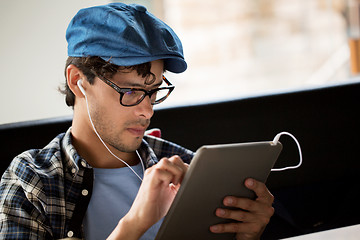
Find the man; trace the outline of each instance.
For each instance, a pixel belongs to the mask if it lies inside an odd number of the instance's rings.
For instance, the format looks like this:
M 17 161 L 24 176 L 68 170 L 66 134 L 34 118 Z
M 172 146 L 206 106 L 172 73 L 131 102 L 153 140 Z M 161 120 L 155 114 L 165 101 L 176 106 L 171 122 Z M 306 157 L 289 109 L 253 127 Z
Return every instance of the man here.
M 184 72 L 186 68 L 180 40 L 170 27 L 149 13 L 143 6 L 114 3 L 106 5 L 80 10 L 72 20 L 67 30 L 68 52 L 69 57 L 65 68 L 66 82 L 64 92 L 66 96 L 66 103 L 74 109 L 73 125 L 67 132 L 59 135 L 43 149 L 27 151 L 16 157 L 2 177 L 0 188 L 0 237 L 6 239 L 58 239 L 70 237 L 93 239 L 153 239 L 174 198 L 193 156 L 192 152 L 170 142 L 154 137 L 144 135 L 153 114 L 153 105 L 160 103 L 166 99 L 174 88 L 164 75 L 165 70 L 177 73 Z M 236 223 L 222 224 L 208 227 L 213 233 L 232 232 L 236 233 L 237 239 L 258 239 L 273 213 L 272 204 L 273 198 L 265 185 L 252 179 L 248 179 L 245 185 L 257 194 L 256 201 L 228 196 L 224 200 L 224 204 L 237 210 L 216 209 L 216 215 L 225 219 L 235 219 Z

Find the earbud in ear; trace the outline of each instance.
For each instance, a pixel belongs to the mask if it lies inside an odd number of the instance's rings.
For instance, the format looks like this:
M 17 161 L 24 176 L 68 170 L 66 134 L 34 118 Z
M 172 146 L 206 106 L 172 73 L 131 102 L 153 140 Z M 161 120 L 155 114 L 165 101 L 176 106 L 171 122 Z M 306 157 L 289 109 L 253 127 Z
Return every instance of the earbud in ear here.
M 85 97 L 86 94 L 84 88 L 82 86 L 82 81 L 80 80 L 76 82 L 78 83 L 77 84 L 80 90 L 83 94 Z

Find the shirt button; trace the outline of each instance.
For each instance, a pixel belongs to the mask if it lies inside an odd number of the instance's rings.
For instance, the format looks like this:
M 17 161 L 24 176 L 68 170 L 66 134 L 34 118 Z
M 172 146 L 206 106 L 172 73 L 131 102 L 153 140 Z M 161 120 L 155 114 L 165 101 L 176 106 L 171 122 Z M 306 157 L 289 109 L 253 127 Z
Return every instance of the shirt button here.
M 68 237 L 73 237 L 74 234 L 73 231 L 69 231 L 67 234 Z
M 77 171 L 76 170 L 75 168 L 72 168 L 71 171 L 73 174 Z
M 88 166 L 87 165 L 85 161 L 81 161 L 81 165 L 84 167 Z
M 88 190 L 84 189 L 83 191 L 82 189 L 82 194 L 83 196 L 87 196 L 88 194 Z

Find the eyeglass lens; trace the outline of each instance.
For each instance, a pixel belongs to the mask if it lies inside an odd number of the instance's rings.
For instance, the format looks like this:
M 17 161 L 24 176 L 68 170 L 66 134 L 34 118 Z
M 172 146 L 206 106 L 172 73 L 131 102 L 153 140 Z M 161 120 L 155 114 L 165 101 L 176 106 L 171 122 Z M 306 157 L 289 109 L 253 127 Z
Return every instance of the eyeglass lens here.
M 131 105 L 135 105 L 141 102 L 145 97 L 147 95 L 145 91 L 139 90 L 132 90 L 124 93 L 120 102 L 124 105 L 130 106 Z M 169 89 L 157 89 L 157 91 L 150 93 L 151 104 L 155 104 L 160 103 L 166 99 L 170 91 Z

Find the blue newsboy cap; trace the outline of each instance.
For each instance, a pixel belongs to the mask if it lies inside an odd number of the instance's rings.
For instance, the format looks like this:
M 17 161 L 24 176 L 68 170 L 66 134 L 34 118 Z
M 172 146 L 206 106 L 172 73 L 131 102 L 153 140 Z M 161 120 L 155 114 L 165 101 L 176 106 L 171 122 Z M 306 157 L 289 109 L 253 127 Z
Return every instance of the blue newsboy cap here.
M 74 16 L 69 25 L 66 32 L 66 37 L 68 44 L 68 56 L 79 57 L 97 56 L 116 65 L 123 66 L 132 66 L 160 59 L 164 59 L 164 68 L 170 72 L 179 73 L 186 71 L 187 65 L 184 59 L 182 45 L 180 40 L 173 30 L 165 23 L 147 11 L 145 7 L 140 5 L 134 4 L 128 5 L 121 3 L 113 3 L 105 5 L 82 9 Z

